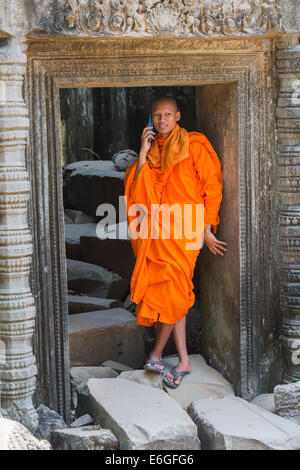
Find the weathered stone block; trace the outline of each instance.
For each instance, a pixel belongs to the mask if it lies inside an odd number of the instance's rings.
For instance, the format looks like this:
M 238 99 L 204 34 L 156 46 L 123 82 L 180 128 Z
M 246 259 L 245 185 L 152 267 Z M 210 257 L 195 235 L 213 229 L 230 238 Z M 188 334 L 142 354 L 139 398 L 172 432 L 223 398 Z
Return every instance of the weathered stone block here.
M 113 273 L 102 267 L 80 261 L 67 259 L 68 288 L 76 293 L 85 293 L 91 296 L 103 298 L 102 297 L 119 299 L 120 300 L 126 296 L 129 288 L 129 284 L 128 280 L 123 279 L 119 274 Z
M 91 413 L 97 423 L 104 427 L 112 429 L 119 441 L 120 450 L 200 450 L 200 444 L 197 434 L 197 428 L 184 410 L 164 392 L 156 388 L 136 383 L 130 380 L 118 379 L 89 379 L 88 384 Z
M 69 259 L 78 260 L 82 260 L 80 242 L 80 237 L 84 235 L 94 237 L 92 236 L 96 236 L 96 229 L 97 223 L 72 224 L 68 223 L 65 226 L 65 235 L 66 257 Z
M 221 399 L 201 399 L 193 402 L 188 408 L 188 412 L 190 416 L 197 425 L 198 429 L 198 434 L 201 441 L 202 449 L 209 450 L 296 450 L 300 449 L 300 426 L 290 422 L 240 398 L 232 396 L 226 396 Z
M 262 408 L 263 408 L 272 413 L 276 413 L 275 412 L 274 394 L 262 394 L 257 396 L 250 402 L 253 404 Z
M 81 236 L 80 241 L 80 251 L 83 261 L 105 267 L 110 270 L 117 273 L 125 279 L 130 279 L 132 274 L 135 262 L 135 256 L 134 256 L 130 240 L 114 239 L 102 239 L 90 236 Z
M 144 370 L 135 370 L 131 371 L 127 371 L 121 372 L 121 374 L 116 379 L 130 380 L 138 383 L 157 388 L 163 390 L 162 380 L 162 376 L 158 373 Z
M 277 385 L 274 389 L 274 398 L 276 413 L 280 416 L 295 422 L 300 425 L 300 381 L 294 383 Z
M 68 223 L 77 224 L 90 224 L 97 223 L 97 218 L 93 216 L 88 215 L 81 211 L 69 209 L 65 209 L 64 213 L 67 217 L 69 221 Z
M 79 161 L 66 166 L 64 173 L 64 193 L 66 197 L 66 203 L 73 208 L 84 212 L 95 217 L 97 208 L 102 203 L 110 203 L 115 207 L 118 214 L 119 202 L 119 196 L 124 196 L 124 176 L 125 172 L 119 171 L 116 169 L 112 161 Z
M 144 358 L 143 327 L 137 325 L 134 316 L 126 310 L 121 308 L 105 310 L 72 315 L 69 316 L 70 359 L 72 366 L 96 366 L 102 363 L 106 360 L 119 360 L 134 368 L 138 368 L 142 365 Z
M 123 302 L 119 300 L 113 299 L 92 297 L 88 296 L 78 296 L 68 295 L 68 313 L 71 314 L 85 313 L 85 312 L 115 308 L 119 307 L 123 307 Z
M 39 425 L 35 432 L 35 436 L 39 439 L 44 439 L 51 442 L 51 434 L 53 430 L 60 429 L 68 427 L 67 426 L 62 417 L 54 410 L 53 410 L 42 404 L 37 408 L 37 410 L 39 421 Z
M 74 428 L 69 428 L 53 432 L 53 448 L 59 450 L 118 450 L 118 440 L 111 430 L 107 429 L 101 429 L 100 426 L 94 425 L 96 426 L 85 426 L 73 429 Z
M 75 428 L 84 426 L 92 424 L 94 420 L 93 419 L 89 414 L 84 414 L 86 415 L 83 415 L 79 418 L 74 421 L 71 425 L 71 428 Z
M 21 424 L 15 421 L 8 419 L 4 418 L 0 418 L 0 450 L 51 450 L 51 444 L 45 440 L 39 440 L 31 434 L 27 428 Z
M 87 382 L 91 378 L 114 378 L 118 376 L 118 372 L 109 367 L 101 366 L 95 367 L 71 367 L 70 372 L 71 379 L 74 385 L 78 386 L 82 384 Z
M 193 354 L 188 356 L 192 367 L 192 371 L 187 375 L 183 377 L 181 386 L 175 391 L 178 391 L 184 384 L 207 384 L 220 385 L 224 390 L 225 393 L 235 395 L 231 384 L 217 371 L 213 368 L 208 365 L 203 357 L 199 354 Z M 167 371 L 172 368 L 176 367 L 179 361 L 178 355 L 171 355 L 173 356 L 164 357 L 162 359 Z M 165 390 L 169 392 L 171 388 L 166 385 L 164 385 Z
M 117 361 L 107 360 L 109 361 L 104 361 L 101 365 L 106 367 L 110 367 L 111 368 L 117 372 L 120 373 L 124 371 L 129 371 L 133 370 L 132 368 L 127 365 L 116 362 Z

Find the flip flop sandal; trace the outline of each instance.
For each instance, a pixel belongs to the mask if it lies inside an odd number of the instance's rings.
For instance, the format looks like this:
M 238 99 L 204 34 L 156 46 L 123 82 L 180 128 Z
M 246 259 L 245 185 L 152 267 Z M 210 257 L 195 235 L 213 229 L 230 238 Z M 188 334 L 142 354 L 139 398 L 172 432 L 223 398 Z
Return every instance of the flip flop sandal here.
M 158 368 L 153 365 L 155 364 L 159 365 L 164 366 L 163 362 L 162 361 L 148 360 L 147 359 L 146 364 L 148 363 L 152 364 L 149 366 L 145 365 L 144 368 L 145 370 L 149 370 L 154 371 L 160 373 L 164 373 L 165 369 L 164 367 L 161 369 Z
M 173 383 L 177 380 L 178 377 L 186 375 L 190 373 L 191 372 L 186 372 L 184 371 L 180 372 L 175 370 L 175 367 L 168 372 L 170 373 L 174 376 L 173 381 L 173 382 L 170 382 L 165 375 L 163 378 L 163 382 L 169 386 L 173 388 L 176 388 L 181 384 L 182 380 L 182 378 L 179 384 L 177 384 Z

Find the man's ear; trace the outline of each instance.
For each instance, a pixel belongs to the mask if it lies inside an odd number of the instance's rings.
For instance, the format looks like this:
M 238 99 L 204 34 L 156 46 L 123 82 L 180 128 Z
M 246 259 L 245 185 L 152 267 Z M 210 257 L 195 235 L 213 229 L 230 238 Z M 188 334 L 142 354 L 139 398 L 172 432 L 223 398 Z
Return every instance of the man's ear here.
M 179 121 L 181 119 L 181 115 L 180 111 L 177 111 L 176 114 L 176 121 Z

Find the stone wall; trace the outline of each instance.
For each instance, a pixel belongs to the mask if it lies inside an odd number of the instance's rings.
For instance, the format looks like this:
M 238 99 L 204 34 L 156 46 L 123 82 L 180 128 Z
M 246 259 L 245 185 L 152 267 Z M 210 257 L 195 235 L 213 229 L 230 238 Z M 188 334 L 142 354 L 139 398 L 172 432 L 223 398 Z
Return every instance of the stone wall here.
M 52 379 L 56 385 L 48 384 L 50 377 L 43 377 L 44 392 L 49 404 L 58 409 L 61 414 L 68 414 L 67 365 L 67 350 L 64 345 L 65 326 L 63 314 L 65 307 L 62 295 L 64 291 L 63 254 L 58 235 L 53 232 L 49 241 L 51 249 L 47 254 L 37 248 L 42 246 L 41 234 L 49 233 L 49 219 L 57 229 L 62 222 L 55 199 L 49 215 L 48 177 L 55 175 L 50 193 L 51 198 L 59 191 L 59 173 L 52 159 L 47 167 L 46 160 L 56 153 L 52 141 L 47 150 L 47 142 L 39 142 L 39 135 L 31 136 L 27 161 L 24 159 L 29 126 L 27 104 L 32 122 L 40 122 L 43 133 L 54 132 L 56 111 L 52 112 L 55 88 L 56 73 L 49 61 L 48 70 L 42 68 L 43 59 L 51 56 L 46 44 L 48 39 L 58 36 L 57 50 L 61 57 L 84 56 L 93 65 L 95 52 L 104 51 L 106 43 L 111 57 L 115 57 L 114 67 L 126 69 L 124 61 L 146 59 L 145 71 L 139 70 L 136 64 L 129 67 L 128 81 L 137 79 L 136 70 L 141 81 L 147 75 L 155 54 L 170 58 L 174 52 L 181 58 L 180 66 L 191 72 L 185 74 L 186 82 L 192 81 L 189 48 L 194 58 L 201 53 L 207 60 L 207 69 L 210 74 L 209 58 L 216 54 L 232 55 L 236 50 L 235 42 L 243 51 L 244 57 L 257 54 L 257 65 L 270 60 L 270 53 L 257 38 L 269 37 L 271 47 L 278 45 L 276 66 L 279 80 L 279 96 L 277 113 L 278 149 L 277 155 L 278 167 L 278 200 L 280 207 L 280 221 L 268 228 L 278 233 L 281 250 L 282 271 L 272 284 L 270 272 L 264 277 L 253 275 L 248 281 L 242 277 L 241 286 L 252 293 L 261 282 L 275 306 L 279 287 L 281 291 L 281 313 L 284 317 L 282 342 L 287 365 L 285 381 L 299 379 L 298 345 L 299 341 L 299 236 L 297 230 L 299 210 L 298 196 L 299 138 L 299 124 L 298 107 L 291 102 L 295 80 L 299 80 L 299 59 L 300 5 L 297 0 L 208 1 L 180 0 L 175 2 L 150 0 L 103 1 L 45 0 L 38 2 L 32 0 L 0 0 L 0 182 L 1 186 L 0 215 L 0 274 L 1 278 L 0 301 L 0 339 L 5 343 L 6 361 L 0 364 L 0 379 L 2 383 L 2 404 L 12 415 L 32 429 L 36 426 L 36 414 L 31 401 L 35 386 L 36 367 L 32 347 L 35 310 L 43 322 L 37 322 L 35 352 L 47 362 L 51 356 L 50 351 L 55 350 L 55 364 L 51 362 Z M 37 87 L 32 91 L 34 98 L 26 96 L 27 87 L 23 83 L 28 55 L 32 54 L 32 45 L 34 41 L 38 50 L 26 81 L 36 79 L 42 93 L 47 89 L 47 94 L 41 106 L 32 108 L 32 103 L 38 102 Z M 251 358 L 256 358 L 251 349 L 251 317 L 247 317 L 241 333 Z M 267 176 L 262 174 L 264 189 L 274 190 L 272 161 L 267 159 L 265 169 Z M 72 67 L 61 77 L 71 85 L 79 71 L 68 62 L 65 68 Z M 176 74 L 170 67 L 159 64 L 164 79 L 176 81 Z M 93 75 L 80 77 L 82 86 L 93 86 L 93 82 L 100 79 L 95 70 Z M 35 253 L 40 253 L 40 259 L 36 258 L 30 283 L 29 278 L 31 262 L 33 231 Z M 31 172 L 32 161 L 41 157 L 45 159 L 37 172 Z M 255 299 L 253 310 L 256 326 L 262 320 Z M 46 338 L 40 333 L 55 310 Z M 263 352 L 258 358 L 262 372 L 264 359 L 267 363 L 270 357 Z M 66 37 L 80 37 L 83 41 L 72 44 L 65 41 Z M 43 188 L 43 197 L 34 205 L 40 184 Z M 56 305 L 54 311 L 47 293 L 48 288 Z M 269 310 L 268 298 L 257 300 L 263 305 Z M 152 79 L 157 80 L 159 70 L 152 69 Z M 261 246 L 268 246 L 268 229 Z M 258 251 L 260 264 L 264 261 L 264 251 Z M 111 85 L 120 83 L 116 71 Z M 245 312 L 249 301 L 247 296 L 243 299 Z M 27 210 L 30 189 L 31 199 L 28 219 Z M 138 42 L 139 37 L 149 39 L 148 43 Z M 272 81 L 272 75 L 265 74 L 265 81 Z M 254 382 L 261 381 L 259 372 L 254 378 Z M 113 38 L 125 37 L 123 44 Z M 104 67 L 101 78 L 106 77 L 108 73 Z M 270 342 L 274 330 L 270 322 Z M 49 116 L 47 123 L 41 113 Z M 251 76 L 250 68 L 244 77 Z M 276 251 L 276 241 L 271 246 Z M 258 212 L 264 200 L 260 200 Z M 269 152 L 274 148 L 271 141 Z M 271 62 L 276 58 L 272 52 Z M 29 47 L 26 53 L 26 39 Z

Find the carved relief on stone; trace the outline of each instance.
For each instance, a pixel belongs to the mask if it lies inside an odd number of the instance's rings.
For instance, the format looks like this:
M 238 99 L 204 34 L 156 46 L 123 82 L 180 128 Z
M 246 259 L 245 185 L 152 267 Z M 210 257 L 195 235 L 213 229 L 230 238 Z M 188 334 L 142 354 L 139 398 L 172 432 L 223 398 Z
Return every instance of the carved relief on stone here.
M 140 35 L 144 36 L 168 33 L 177 36 L 190 36 L 265 35 L 269 30 L 282 30 L 282 18 L 279 0 L 185 0 L 62 0 L 54 0 L 51 14 L 40 27 L 50 33 L 58 33 L 84 35 Z
M 300 55 L 297 37 L 290 42 L 283 40 L 277 42 L 277 69 L 279 80 L 279 92 L 276 112 L 277 118 L 278 148 L 277 161 L 278 187 L 280 192 L 279 231 L 279 245 L 281 257 L 280 288 L 280 303 L 283 319 L 281 342 L 283 349 L 284 364 L 285 368 L 283 382 L 293 382 L 300 379 L 300 268 L 299 260 L 300 250 L 300 238 L 299 234 L 300 218 L 299 196 L 300 190 L 300 133 L 299 122 L 300 114 L 299 109 Z

